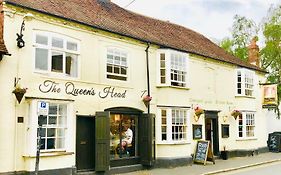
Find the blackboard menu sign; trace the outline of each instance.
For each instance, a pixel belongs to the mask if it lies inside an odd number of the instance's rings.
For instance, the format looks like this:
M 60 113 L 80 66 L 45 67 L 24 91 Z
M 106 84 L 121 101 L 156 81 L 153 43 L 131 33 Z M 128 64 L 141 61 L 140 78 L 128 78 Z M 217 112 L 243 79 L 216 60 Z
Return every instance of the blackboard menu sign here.
M 281 134 L 275 133 L 271 133 L 270 135 L 269 133 L 268 144 L 269 150 L 273 152 L 279 152 L 281 144 L 281 142 L 280 144 Z
M 197 144 L 196 151 L 194 155 L 194 162 L 203 163 L 205 166 L 207 158 L 208 154 L 209 145 L 209 141 L 198 141 Z

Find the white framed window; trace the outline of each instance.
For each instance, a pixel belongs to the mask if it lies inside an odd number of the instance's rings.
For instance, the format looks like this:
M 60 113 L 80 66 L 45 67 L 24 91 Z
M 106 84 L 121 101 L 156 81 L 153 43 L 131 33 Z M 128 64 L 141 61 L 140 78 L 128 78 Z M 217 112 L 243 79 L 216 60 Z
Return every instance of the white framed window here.
M 188 132 L 188 110 L 184 108 L 160 108 L 159 111 L 160 111 L 161 121 L 161 132 L 160 141 L 164 143 L 170 143 L 185 142 L 189 139 L 187 138 Z
M 239 96 L 246 96 L 253 97 L 254 95 L 254 87 L 255 73 L 252 71 L 245 69 L 238 69 L 237 72 L 237 89 L 236 94 Z
M 38 116 L 38 122 L 42 123 L 42 126 L 40 134 L 41 136 L 41 150 L 56 150 L 65 149 L 65 139 L 66 135 L 65 135 L 67 127 L 66 123 L 67 119 L 67 105 L 65 104 L 51 103 L 49 105 L 49 110 L 48 115 L 42 116 Z
M 79 73 L 79 54 L 80 56 L 79 42 L 69 37 L 49 32 L 41 32 L 37 31 L 34 38 L 35 60 L 35 71 L 39 72 L 52 73 L 63 75 L 71 77 L 77 78 Z
M 41 138 L 41 153 L 44 154 L 44 153 L 49 154 L 56 153 L 61 151 L 66 152 L 70 152 L 68 153 L 74 152 L 75 148 L 74 141 L 75 138 L 73 136 L 75 132 L 74 124 L 75 116 L 74 109 L 72 101 L 54 100 L 44 100 L 44 102 L 49 104 L 45 106 L 47 106 L 49 110 L 47 114 L 42 116 L 38 115 L 39 108 L 39 104 L 43 101 L 39 99 L 30 100 L 29 107 L 29 114 L 26 127 L 27 127 L 26 132 L 26 138 L 27 140 L 25 146 L 25 155 L 30 156 L 35 156 L 37 147 L 37 132 L 39 121 L 42 125 L 42 128 L 40 132 Z
M 242 112 L 242 115 L 238 116 L 238 137 L 241 138 L 248 138 L 255 137 L 255 113 L 253 112 Z
M 116 48 L 108 48 L 107 50 L 107 54 L 106 73 L 106 77 L 109 79 L 113 79 L 118 80 L 127 81 L 128 71 L 127 63 L 128 59 L 128 54 L 126 51 Z
M 187 65 L 188 63 L 187 54 L 185 53 L 174 51 L 168 50 L 164 50 L 160 49 L 158 58 L 159 57 L 158 61 L 159 69 L 158 67 L 159 77 L 159 85 L 162 86 L 170 86 L 183 87 L 187 87 Z

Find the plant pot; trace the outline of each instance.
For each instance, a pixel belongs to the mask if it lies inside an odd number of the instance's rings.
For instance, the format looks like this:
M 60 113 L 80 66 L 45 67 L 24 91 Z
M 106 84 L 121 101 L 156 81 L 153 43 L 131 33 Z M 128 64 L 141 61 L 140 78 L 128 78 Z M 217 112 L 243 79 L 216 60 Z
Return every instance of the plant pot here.
M 19 104 L 20 104 L 21 101 L 25 93 L 19 92 L 12 92 L 14 93 Z
M 228 151 L 221 151 L 221 157 L 223 160 L 227 160 L 228 158 Z

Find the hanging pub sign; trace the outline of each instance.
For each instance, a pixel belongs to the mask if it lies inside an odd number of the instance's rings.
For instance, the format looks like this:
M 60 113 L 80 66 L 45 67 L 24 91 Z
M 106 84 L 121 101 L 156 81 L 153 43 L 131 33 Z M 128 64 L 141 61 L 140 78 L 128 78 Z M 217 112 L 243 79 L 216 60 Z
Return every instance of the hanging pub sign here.
M 277 106 L 277 97 L 278 99 L 277 92 L 277 84 L 271 84 L 267 85 L 263 85 L 263 105 L 264 107 L 271 106 Z

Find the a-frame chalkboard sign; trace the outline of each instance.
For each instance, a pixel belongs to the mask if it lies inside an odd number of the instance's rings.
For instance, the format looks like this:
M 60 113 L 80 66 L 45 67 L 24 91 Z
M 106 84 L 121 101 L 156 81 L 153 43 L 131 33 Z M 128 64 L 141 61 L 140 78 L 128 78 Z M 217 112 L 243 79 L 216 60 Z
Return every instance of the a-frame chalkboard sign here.
M 193 162 L 198 163 L 204 163 L 202 164 L 206 165 L 206 161 L 212 161 L 214 165 L 215 164 L 214 157 L 212 151 L 210 147 L 210 143 L 209 141 L 205 141 L 201 140 L 197 142 L 196 150 L 194 156 Z

